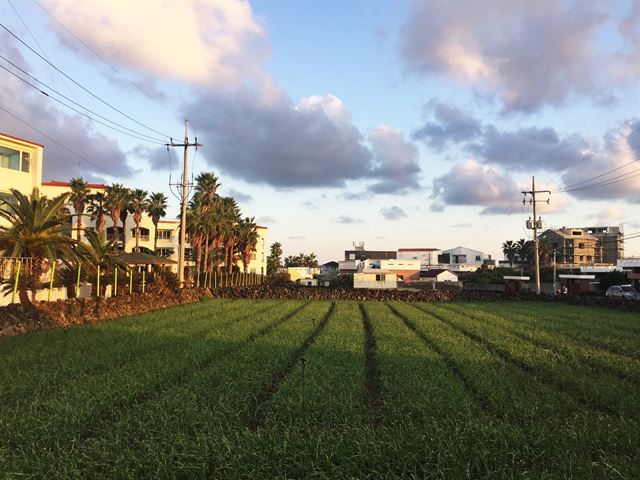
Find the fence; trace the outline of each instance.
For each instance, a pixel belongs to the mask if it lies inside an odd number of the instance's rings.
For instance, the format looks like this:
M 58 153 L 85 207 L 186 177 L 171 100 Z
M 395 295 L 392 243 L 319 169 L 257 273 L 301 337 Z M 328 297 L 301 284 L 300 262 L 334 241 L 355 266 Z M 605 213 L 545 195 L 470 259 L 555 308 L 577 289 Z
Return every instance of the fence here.
M 33 266 L 33 258 L 0 257 L 0 283 L 5 286 L 0 291 L 0 305 L 19 302 L 19 292 L 28 290 L 29 299 L 34 295 L 36 301 L 76 298 L 85 298 L 91 296 L 106 297 L 137 293 L 145 293 L 149 285 L 154 283 L 157 275 L 161 275 L 161 271 L 155 270 L 148 271 L 147 266 L 131 267 L 124 269 L 115 269 L 107 273 L 103 272 L 99 265 L 91 268 L 91 273 L 86 272 L 86 267 L 80 265 L 73 270 L 59 268 L 57 261 L 46 268 L 35 287 L 30 283 Z M 193 272 L 187 278 L 185 287 L 214 289 L 218 288 L 258 286 L 264 283 L 264 276 L 256 273 L 232 272 Z M 38 288 L 38 284 L 44 284 L 47 288 Z M 57 277 L 59 285 L 53 286 Z M 64 273 L 64 280 L 60 277 Z

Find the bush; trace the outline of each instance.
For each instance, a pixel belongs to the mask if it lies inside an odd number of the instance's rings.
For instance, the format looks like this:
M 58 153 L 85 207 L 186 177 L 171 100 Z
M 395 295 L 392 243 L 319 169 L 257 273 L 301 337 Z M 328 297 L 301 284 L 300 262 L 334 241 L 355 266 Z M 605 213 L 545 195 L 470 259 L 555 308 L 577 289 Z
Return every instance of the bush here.
M 292 284 L 288 273 L 281 272 L 277 272 L 270 275 L 265 278 L 265 284 L 272 286 L 287 286 Z

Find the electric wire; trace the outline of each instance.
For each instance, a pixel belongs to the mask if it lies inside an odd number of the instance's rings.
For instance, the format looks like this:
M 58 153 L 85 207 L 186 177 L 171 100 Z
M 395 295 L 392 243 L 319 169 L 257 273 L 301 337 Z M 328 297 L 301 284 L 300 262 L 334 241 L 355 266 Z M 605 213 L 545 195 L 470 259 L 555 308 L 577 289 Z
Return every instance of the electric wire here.
M 608 175 L 622 169 L 640 160 L 635 159 L 618 167 L 603 173 L 579 182 L 565 186 L 564 189 L 569 189 L 574 187 L 591 181 Z
M 593 188 L 601 187 L 610 185 L 635 178 L 640 176 L 640 173 L 635 173 L 640 171 L 639 169 L 633 171 L 607 179 L 597 183 L 571 189 L 560 190 L 558 193 L 567 192 L 573 192 L 592 189 Z
M 37 86 L 31 83 L 8 69 L 1 64 L 0 67 L 7 72 L 42 94 L 75 112 L 86 117 L 95 122 L 119 132 L 143 141 L 164 145 L 165 144 L 161 140 L 146 136 L 146 134 L 137 132 L 133 134 L 115 127 L 95 118 L 88 114 L 69 105 L 52 95 L 42 90 Z M 37 81 L 64 98 L 97 116 L 122 128 L 128 129 L 128 128 L 119 124 L 100 115 L 70 99 L 64 95 L 40 81 L 29 75 Z M 6 59 L 0 54 L 0 58 Z
M 84 161 L 103 172 L 112 177 L 116 177 L 116 176 L 101 166 L 95 163 L 83 156 L 74 151 L 37 128 L 21 118 L 0 104 L 0 109 L 8 114 L 23 124 L 31 128 L 62 148 L 66 150 L 80 159 Z
M 180 114 L 172 108 L 154 98 L 142 89 L 125 75 L 111 63 L 93 49 L 45 7 L 37 0 L 33 0 L 34 3 L 48 15 L 63 29 L 96 57 L 106 65 L 134 88 L 147 98 L 151 100 L 160 106 L 180 118 Z
M 76 85 L 93 97 L 113 110 L 139 125 L 163 137 L 170 138 L 170 135 L 166 134 L 154 129 L 130 116 L 109 103 L 88 89 L 68 75 L 62 70 L 39 53 L 12 31 L 0 22 L 0 26 L 8 33 L 41 59 Z

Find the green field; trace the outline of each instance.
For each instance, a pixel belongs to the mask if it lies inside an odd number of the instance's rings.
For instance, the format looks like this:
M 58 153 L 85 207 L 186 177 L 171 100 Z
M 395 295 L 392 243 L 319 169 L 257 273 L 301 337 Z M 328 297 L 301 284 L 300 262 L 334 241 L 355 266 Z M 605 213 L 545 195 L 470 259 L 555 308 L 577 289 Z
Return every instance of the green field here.
M 640 317 L 605 309 L 525 302 L 433 304 L 223 300 L 214 300 L 124 319 L 0 340 L 0 477 L 99 478 L 327 478 L 463 478 L 512 479 L 517 478 L 640 479 Z

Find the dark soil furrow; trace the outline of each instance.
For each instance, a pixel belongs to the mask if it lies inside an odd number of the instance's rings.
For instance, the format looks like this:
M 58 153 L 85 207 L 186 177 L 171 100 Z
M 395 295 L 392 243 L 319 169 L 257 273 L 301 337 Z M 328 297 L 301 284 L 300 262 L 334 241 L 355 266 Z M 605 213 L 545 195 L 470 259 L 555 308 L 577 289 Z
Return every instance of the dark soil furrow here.
M 376 427 L 380 426 L 382 419 L 382 402 L 383 404 L 380 371 L 378 365 L 378 350 L 374 331 L 367 311 L 363 304 L 359 302 L 359 307 L 362 318 L 365 336 L 365 343 L 364 347 L 365 357 L 365 373 L 367 393 L 367 402 L 370 406 L 373 426 Z
M 585 397 L 584 394 L 571 385 L 550 377 L 547 372 L 523 361 L 515 357 L 508 351 L 495 345 L 486 339 L 457 325 L 444 317 L 438 314 L 415 305 L 411 306 L 430 315 L 434 318 L 449 326 L 464 335 L 468 338 L 480 344 L 490 352 L 509 364 L 517 368 L 538 382 L 544 384 L 551 389 L 568 395 L 574 400 L 584 406 L 592 410 L 609 415 L 617 415 L 618 413 L 608 405 L 605 405 Z
M 454 377 L 462 386 L 470 399 L 486 413 L 494 417 L 499 416 L 491 404 L 474 386 L 467 378 L 460 367 L 437 345 L 426 335 L 416 327 L 415 323 L 405 315 L 400 312 L 390 304 L 386 304 L 389 309 L 404 323 L 406 327 L 414 333 L 426 346 L 440 356 L 447 367 L 452 373 Z
M 244 348 L 260 337 L 267 334 L 280 325 L 293 317 L 311 303 L 307 302 L 281 318 L 270 323 L 242 341 L 218 352 L 196 364 L 187 367 L 171 378 L 160 381 L 144 391 L 139 392 L 129 399 L 107 406 L 102 413 L 97 414 L 96 421 L 92 422 L 79 436 L 80 442 L 92 438 L 103 425 L 112 423 L 127 412 L 143 405 L 151 400 L 159 397 L 170 388 L 184 384 L 194 374 L 209 367 L 215 362 Z
M 263 385 L 248 410 L 251 416 L 248 422 L 249 428 L 254 431 L 258 430 L 262 425 L 267 414 L 268 410 L 268 404 L 276 395 L 282 385 L 296 367 L 300 361 L 304 361 L 304 357 L 306 353 L 313 344 L 324 329 L 334 312 L 336 305 L 334 301 L 327 312 L 323 317 L 314 330 L 292 356 L 286 366 L 281 370 L 276 372 L 272 377 L 270 382 Z
M 615 367 L 598 362 L 586 357 L 582 357 L 578 360 L 590 367 L 592 371 L 611 375 L 621 380 L 636 383 L 640 383 L 640 379 L 626 373 Z M 562 356 L 566 356 L 566 353 L 556 345 L 544 340 L 509 327 L 500 326 L 507 332 L 524 341 L 541 348 L 553 351 Z M 470 319 L 479 321 L 486 324 L 487 320 L 471 313 L 461 312 L 444 305 L 443 308 L 456 314 L 465 316 Z

